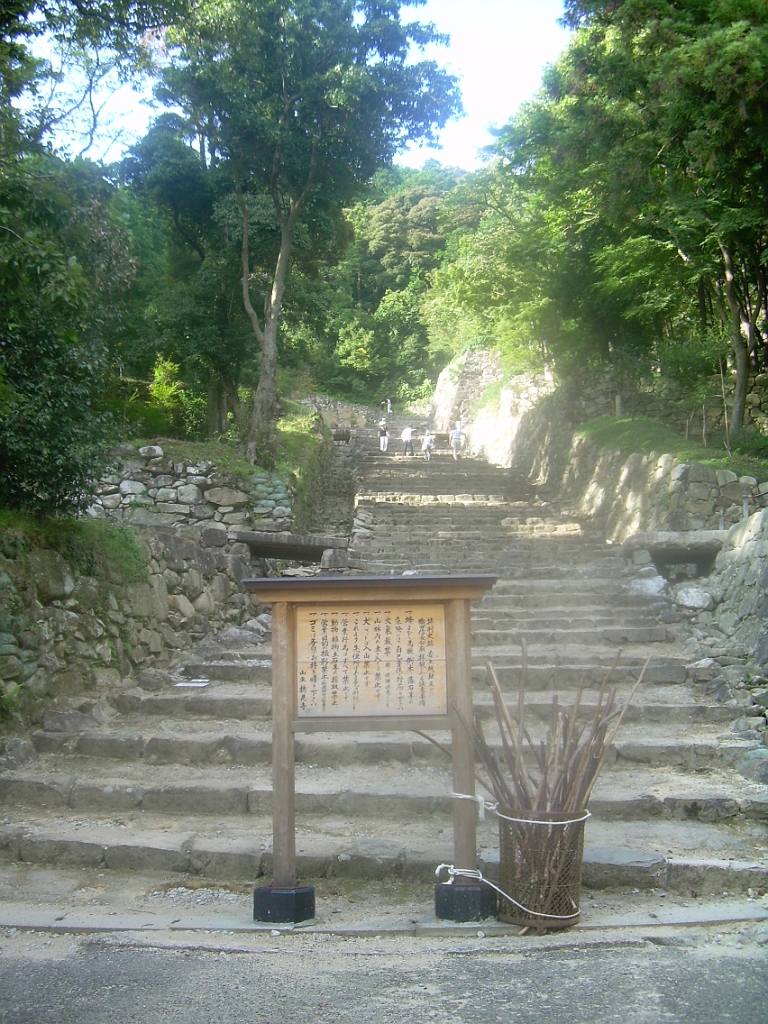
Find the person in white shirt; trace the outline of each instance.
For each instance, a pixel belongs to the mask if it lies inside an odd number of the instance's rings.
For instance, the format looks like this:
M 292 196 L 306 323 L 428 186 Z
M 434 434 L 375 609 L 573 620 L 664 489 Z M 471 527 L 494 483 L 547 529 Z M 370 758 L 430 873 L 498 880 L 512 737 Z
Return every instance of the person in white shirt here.
M 387 452 L 389 435 L 385 419 L 379 422 L 378 434 L 381 452 Z
M 434 442 L 429 430 L 427 429 L 422 439 L 421 448 L 423 455 L 424 461 L 430 461 L 431 457 L 431 452 Z
M 462 432 L 460 421 L 456 421 L 455 427 L 450 434 L 450 441 L 453 453 L 454 460 L 458 460 L 461 456 L 461 452 L 466 435 Z
M 403 451 L 403 455 L 410 453 L 411 456 L 415 455 L 413 447 L 413 428 L 409 426 L 406 426 L 401 433 L 401 438 L 404 446 Z

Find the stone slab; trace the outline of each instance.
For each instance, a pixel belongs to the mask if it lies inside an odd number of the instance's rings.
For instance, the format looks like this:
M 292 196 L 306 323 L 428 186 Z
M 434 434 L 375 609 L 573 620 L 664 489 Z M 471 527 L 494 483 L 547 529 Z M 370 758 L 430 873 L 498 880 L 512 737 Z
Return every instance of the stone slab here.
M 261 533 L 249 531 L 233 531 L 230 535 L 231 539 L 248 545 L 253 557 L 273 557 L 294 560 L 320 562 L 325 551 L 329 549 L 347 549 L 349 541 L 345 538 L 316 535 L 295 535 L 287 533 Z

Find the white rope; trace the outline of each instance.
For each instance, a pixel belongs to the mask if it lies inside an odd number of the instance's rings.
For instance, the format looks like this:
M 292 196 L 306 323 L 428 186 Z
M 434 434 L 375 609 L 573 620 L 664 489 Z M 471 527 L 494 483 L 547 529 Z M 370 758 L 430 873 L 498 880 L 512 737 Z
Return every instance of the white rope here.
M 529 824 L 547 826 L 563 826 L 582 823 L 591 817 L 591 813 L 585 810 L 580 817 L 560 820 L 538 820 L 530 818 L 523 818 L 511 817 L 502 813 L 498 809 L 498 804 L 492 805 L 488 804 L 488 808 L 494 812 L 498 817 L 508 821 L 523 824 Z
M 488 802 L 480 795 L 474 795 L 452 792 L 450 796 L 454 799 L 469 800 L 477 804 L 478 808 L 478 817 L 480 821 L 484 821 L 486 809 L 493 811 L 497 811 L 498 803 L 493 804 Z
M 546 914 L 529 909 L 517 901 L 492 882 L 484 877 L 478 869 L 466 869 L 456 868 L 452 865 L 443 863 L 438 866 L 434 874 L 438 879 L 443 868 L 448 871 L 450 878 L 447 884 L 452 885 L 455 877 L 466 877 L 486 884 L 524 913 L 534 917 L 550 920 L 566 921 L 573 920 L 579 917 L 579 911 L 569 915 Z

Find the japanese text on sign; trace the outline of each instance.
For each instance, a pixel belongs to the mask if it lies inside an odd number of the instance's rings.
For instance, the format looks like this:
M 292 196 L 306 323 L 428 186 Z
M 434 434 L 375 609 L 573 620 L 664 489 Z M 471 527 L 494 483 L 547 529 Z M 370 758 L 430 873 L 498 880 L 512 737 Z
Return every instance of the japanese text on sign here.
M 444 605 L 415 603 L 360 606 L 297 607 L 297 713 L 299 717 L 356 716 L 441 715 L 447 714 Z

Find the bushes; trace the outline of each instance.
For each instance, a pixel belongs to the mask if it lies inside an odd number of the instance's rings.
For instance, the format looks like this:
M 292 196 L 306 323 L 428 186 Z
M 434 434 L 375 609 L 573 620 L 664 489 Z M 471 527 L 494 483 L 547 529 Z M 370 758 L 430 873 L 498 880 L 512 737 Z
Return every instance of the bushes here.
M 0 505 L 10 508 L 52 514 L 76 511 L 86 505 L 90 479 L 105 465 L 107 448 L 114 435 L 114 421 L 99 405 L 100 384 L 106 360 L 99 346 L 48 331 L 41 325 L 40 331 L 22 338 L 0 338 L 0 371 L 7 388 L 6 400 L 0 408 Z

